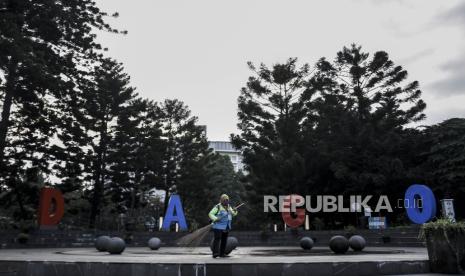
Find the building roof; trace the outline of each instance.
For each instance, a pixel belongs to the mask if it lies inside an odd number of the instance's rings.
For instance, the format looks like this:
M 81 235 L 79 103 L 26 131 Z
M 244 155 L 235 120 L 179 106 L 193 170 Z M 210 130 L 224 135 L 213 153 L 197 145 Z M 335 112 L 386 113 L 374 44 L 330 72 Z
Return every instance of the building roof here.
M 230 152 L 239 152 L 239 150 L 234 147 L 231 142 L 225 141 L 209 141 L 209 147 L 215 150 L 215 151 Z

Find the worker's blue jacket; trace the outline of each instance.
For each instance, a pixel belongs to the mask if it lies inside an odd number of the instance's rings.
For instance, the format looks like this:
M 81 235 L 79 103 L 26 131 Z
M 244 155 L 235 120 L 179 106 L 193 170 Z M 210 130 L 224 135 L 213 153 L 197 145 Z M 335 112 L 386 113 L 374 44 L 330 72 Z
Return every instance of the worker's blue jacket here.
M 225 230 L 230 230 L 231 228 L 231 222 L 233 217 L 237 215 L 237 210 L 235 210 L 229 205 L 225 208 L 222 204 L 218 203 L 220 204 L 215 205 L 209 213 L 209 218 L 213 221 L 213 225 L 212 228 L 214 229 Z

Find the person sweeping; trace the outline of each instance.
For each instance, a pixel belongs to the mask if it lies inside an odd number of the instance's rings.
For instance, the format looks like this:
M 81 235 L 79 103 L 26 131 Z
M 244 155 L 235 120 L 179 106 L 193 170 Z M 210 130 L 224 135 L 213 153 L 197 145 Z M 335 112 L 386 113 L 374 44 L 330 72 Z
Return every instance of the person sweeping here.
M 229 195 L 223 194 L 220 198 L 220 202 L 212 208 L 209 214 L 209 218 L 213 221 L 212 227 L 214 235 L 213 248 L 213 258 L 221 257 L 225 257 L 225 250 L 229 231 L 231 230 L 231 226 L 232 218 L 237 215 L 237 208 L 234 208 L 229 205 Z
M 247 203 L 243 202 L 238 205 L 234 207 L 229 207 L 229 198 L 227 195 L 223 195 L 220 199 L 220 203 L 214 206 L 212 210 L 209 215 L 211 222 L 207 225 L 198 229 L 193 232 L 186 235 L 177 240 L 176 245 L 183 247 L 198 247 L 202 241 L 213 228 L 219 229 L 218 233 L 213 236 L 215 237 L 221 236 L 217 240 L 221 247 L 222 236 L 225 235 L 224 239 L 226 242 L 228 232 L 231 228 L 231 221 L 233 216 L 237 215 L 237 209 L 245 205 Z M 228 223 L 222 222 L 223 218 Z M 216 257 L 220 255 L 217 253 Z M 218 248 L 218 245 L 215 246 Z M 222 201 L 224 204 L 223 206 Z

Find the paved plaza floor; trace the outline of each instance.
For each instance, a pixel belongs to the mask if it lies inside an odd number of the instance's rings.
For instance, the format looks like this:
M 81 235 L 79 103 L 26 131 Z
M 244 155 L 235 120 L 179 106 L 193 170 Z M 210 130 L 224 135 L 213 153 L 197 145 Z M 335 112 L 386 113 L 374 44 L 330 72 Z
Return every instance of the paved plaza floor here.
M 428 256 L 425 248 L 405 247 L 366 247 L 363 252 L 356 252 L 349 250 L 346 254 L 338 255 L 331 252 L 328 247 L 315 247 L 308 251 L 295 247 L 240 247 L 236 249 L 226 258 L 212 258 L 210 249 L 206 247 L 194 248 L 166 247 L 155 250 L 143 247 L 129 247 L 120 255 L 111 255 L 105 252 L 100 252 L 93 248 L 6 249 L 0 251 L 0 271 L 5 275 L 30 275 L 34 276 L 65 275 L 69 276 L 80 275 L 142 276 L 147 275 L 155 276 L 162 275 L 219 275 L 223 276 L 244 275 L 256 276 L 261 275 L 395 275 L 420 274 L 429 272 L 428 265 Z
M 424 261 L 429 259 L 425 248 L 373 247 L 366 248 L 361 252 L 348 251 L 345 255 L 338 255 L 334 254 L 326 247 L 316 247 L 309 251 L 305 251 L 296 247 L 241 247 L 236 249 L 226 258 L 212 258 L 210 249 L 206 247 L 194 248 L 166 247 L 156 250 L 140 247 L 129 247 L 120 255 L 114 255 L 104 252 L 100 252 L 92 248 L 83 248 L 15 249 L 0 250 L 0 260 L 7 261 L 20 261 L 24 260 L 33 261 L 95 262 L 141 263 L 310 263 L 333 262 L 344 262 L 395 261 L 409 260 L 410 261 Z

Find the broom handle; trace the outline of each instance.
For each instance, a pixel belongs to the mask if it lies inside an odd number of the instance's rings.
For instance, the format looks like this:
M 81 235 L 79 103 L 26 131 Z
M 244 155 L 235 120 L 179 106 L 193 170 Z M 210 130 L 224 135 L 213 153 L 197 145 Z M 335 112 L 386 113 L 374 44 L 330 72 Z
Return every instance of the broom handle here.
M 246 204 L 244 203 L 242 203 L 233 208 L 236 209 L 237 209 Z M 220 217 L 222 218 L 228 216 L 228 214 L 227 214 L 223 216 Z
M 233 208 L 236 209 L 237 209 L 246 204 L 244 203 L 242 203 Z

